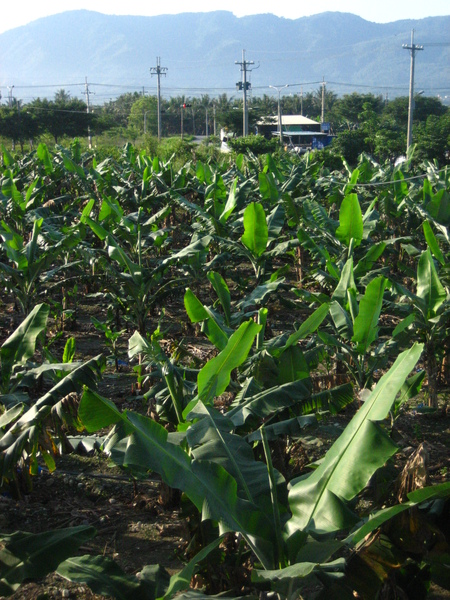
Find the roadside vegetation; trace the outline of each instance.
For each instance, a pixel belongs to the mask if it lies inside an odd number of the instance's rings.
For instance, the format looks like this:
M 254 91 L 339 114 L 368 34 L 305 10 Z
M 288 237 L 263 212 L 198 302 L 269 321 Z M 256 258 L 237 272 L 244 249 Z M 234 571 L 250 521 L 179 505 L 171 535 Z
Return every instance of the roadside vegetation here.
M 57 91 L 53 100 L 37 99 L 25 104 L 12 97 L 8 104 L 0 106 L 0 137 L 5 143 L 20 146 L 22 153 L 30 150 L 43 140 L 51 149 L 56 144 L 68 145 L 74 137 L 85 138 L 90 134 L 94 147 L 115 152 L 128 142 L 154 156 L 165 157 L 167 143 L 164 138 L 183 138 L 188 140 L 200 136 L 208 138 L 212 146 L 217 145 L 221 127 L 240 136 L 242 129 L 242 100 L 223 94 L 215 99 L 207 95 L 191 98 L 180 96 L 161 100 L 163 146 L 158 148 L 157 106 L 156 97 L 128 92 L 100 106 L 91 106 L 88 114 L 86 105 L 82 100 L 73 98 L 62 88 Z M 388 99 L 372 94 L 351 93 L 340 97 L 330 90 L 326 90 L 324 97 L 324 115 L 331 128 L 331 133 L 336 136 L 331 147 L 326 152 L 331 164 L 342 157 L 354 168 L 361 153 L 366 153 L 380 163 L 396 159 L 405 153 L 408 116 L 408 97 Z M 413 138 L 416 144 L 414 160 L 437 160 L 441 166 L 449 163 L 450 111 L 439 99 L 418 94 L 415 98 Z M 302 95 L 290 94 L 280 97 L 282 114 L 301 114 L 320 122 L 322 111 L 322 88 Z M 277 114 L 277 100 L 272 96 L 264 95 L 252 98 L 248 113 L 250 134 L 257 134 L 257 123 L 261 118 Z M 256 153 L 275 151 L 274 140 L 268 140 L 264 148 L 256 135 L 249 149 Z M 242 139 L 236 138 L 234 151 L 241 152 Z

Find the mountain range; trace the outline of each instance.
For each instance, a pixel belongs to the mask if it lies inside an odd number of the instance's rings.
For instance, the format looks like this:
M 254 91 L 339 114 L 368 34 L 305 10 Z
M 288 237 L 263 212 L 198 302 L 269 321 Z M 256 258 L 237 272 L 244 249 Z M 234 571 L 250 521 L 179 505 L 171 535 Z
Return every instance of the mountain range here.
M 77 10 L 46 17 L 0 34 L 0 86 L 4 104 L 9 95 L 27 102 L 38 97 L 52 98 L 57 89 L 66 89 L 74 97 L 84 98 L 87 89 L 91 103 L 100 104 L 126 92 L 156 93 L 157 78 L 151 74 L 159 61 L 164 73 L 161 79 L 161 93 L 166 97 L 183 95 L 187 97 L 206 95 L 213 97 L 223 93 L 238 98 L 236 83 L 242 79 L 241 67 L 245 63 L 252 94 L 259 95 L 277 93 L 268 86 L 290 86 L 283 93 L 299 93 L 317 90 L 324 80 L 328 88 L 340 95 L 353 92 L 382 94 L 391 97 L 408 94 L 410 74 L 410 51 L 401 45 L 410 45 L 412 29 L 415 44 L 423 45 L 423 50 L 415 53 L 415 89 L 431 96 L 450 97 L 450 16 L 398 21 L 382 24 L 370 22 L 349 13 L 328 12 L 292 20 L 268 14 L 238 17 L 227 11 L 218 11 L 149 17 L 105 15 L 94 11 Z

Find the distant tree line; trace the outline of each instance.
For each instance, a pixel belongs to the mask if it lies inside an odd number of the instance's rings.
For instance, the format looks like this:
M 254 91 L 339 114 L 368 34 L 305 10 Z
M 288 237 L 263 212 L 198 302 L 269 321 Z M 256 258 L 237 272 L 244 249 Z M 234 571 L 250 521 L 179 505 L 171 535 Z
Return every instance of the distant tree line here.
M 13 98 L 0 107 L 0 137 L 11 140 L 13 145 L 26 143 L 31 145 L 43 136 L 50 136 L 57 144 L 65 137 L 79 137 L 118 132 L 127 140 L 135 141 L 144 135 L 157 136 L 157 97 L 128 92 L 100 106 L 91 107 L 89 113 L 84 101 L 72 98 L 64 89 L 57 91 L 53 100 L 37 99 L 25 104 Z M 283 115 L 300 114 L 319 121 L 323 110 L 324 120 L 330 123 L 332 133 L 336 135 L 331 151 L 342 156 L 352 164 L 363 151 L 382 161 L 396 157 L 405 152 L 408 115 L 408 97 L 398 97 L 388 101 L 380 95 L 353 93 L 338 97 L 332 90 L 319 88 L 305 94 L 283 94 L 280 100 Z M 213 99 L 207 95 L 191 98 L 183 95 L 162 100 L 162 136 L 167 137 L 184 135 L 218 135 L 221 127 L 225 127 L 239 135 L 242 130 L 242 99 L 223 94 Z M 415 98 L 413 138 L 417 146 L 417 156 L 437 160 L 442 164 L 449 162 L 450 136 L 450 111 L 438 98 L 419 95 Z M 278 112 L 278 97 L 266 95 L 253 97 L 249 103 L 249 131 L 256 133 L 258 119 Z

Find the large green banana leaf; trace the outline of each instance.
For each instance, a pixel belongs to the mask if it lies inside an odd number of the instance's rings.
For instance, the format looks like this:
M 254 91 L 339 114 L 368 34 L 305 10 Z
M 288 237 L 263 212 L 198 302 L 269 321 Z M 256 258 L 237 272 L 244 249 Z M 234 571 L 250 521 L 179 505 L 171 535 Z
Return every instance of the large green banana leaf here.
M 351 193 L 344 197 L 341 204 L 339 216 L 339 226 L 336 232 L 336 237 L 348 247 L 352 238 L 354 247 L 358 246 L 361 242 L 363 238 L 363 218 L 357 194 Z
M 228 335 L 220 326 L 215 317 L 213 312 L 209 308 L 204 306 L 191 290 L 187 287 L 184 297 L 184 303 L 186 311 L 192 323 L 202 322 L 202 330 L 208 338 L 219 350 L 223 350 L 225 348 L 228 341 Z
M 303 414 L 317 410 L 332 410 L 333 404 L 342 408 L 353 400 L 353 392 L 351 384 L 345 384 L 336 388 L 315 394 L 311 393 L 310 379 L 303 379 L 276 386 L 255 394 L 247 398 L 237 406 L 228 411 L 227 415 L 236 428 L 244 425 L 251 417 L 263 420 L 273 416 L 289 407 L 297 407 Z
M 247 441 L 242 437 L 233 433 L 234 426 L 232 421 L 215 409 L 199 402 L 190 414 L 190 419 L 195 421 L 187 431 L 187 440 L 195 460 L 208 460 L 221 465 L 236 479 L 240 496 L 260 506 L 271 519 L 274 510 L 271 505 L 270 484 L 266 465 L 262 462 L 255 461 L 253 450 Z M 286 515 L 288 511 L 286 482 L 281 474 L 275 471 L 278 497 Z
M 428 248 L 420 257 L 417 270 L 417 295 L 421 302 L 421 308 L 425 319 L 427 320 L 435 316 L 438 309 L 445 300 L 447 296 L 445 289 L 439 279 L 430 250 Z
M 216 357 L 206 363 L 206 364 L 200 371 L 198 375 L 198 395 L 200 399 L 207 403 L 212 401 L 214 397 L 222 394 L 226 389 L 230 381 L 231 371 L 241 365 L 247 357 L 256 336 L 261 329 L 261 325 L 256 324 L 253 320 L 242 323 L 238 330 L 230 337 L 226 346 Z
M 153 600 L 156 596 L 144 587 L 143 583 L 137 579 L 135 575 L 126 575 L 115 561 L 106 556 L 97 556 L 86 555 L 82 556 L 74 556 L 62 562 L 57 569 L 58 574 L 68 580 L 76 583 L 88 585 L 93 592 L 119 600 Z
M 170 581 L 170 577 L 166 570 L 158 565 L 144 567 L 140 573 L 139 579 L 134 575 L 129 575 L 124 572 L 115 561 L 106 556 L 101 555 L 95 556 L 87 555 L 71 557 L 60 564 L 57 569 L 57 574 L 72 582 L 88 585 L 93 592 L 119 600 L 153 600 L 164 595 Z
M 260 257 L 266 249 L 268 240 L 268 227 L 265 212 L 263 206 L 259 203 L 251 202 L 244 211 L 244 233 L 241 239 L 243 244 L 246 246 L 255 257 Z
M 120 463 L 130 468 L 137 467 L 141 474 L 143 469 L 157 472 L 169 486 L 183 490 L 205 517 L 218 521 L 224 527 L 242 534 L 265 567 L 273 564 L 273 545 L 262 533 L 267 532 L 268 525 L 266 516 L 256 504 L 239 497 L 237 482 L 225 469 L 218 464 L 209 461 L 192 459 L 182 448 L 168 441 L 168 432 L 160 425 L 151 419 L 135 413 L 120 413 L 112 402 L 87 389 L 80 403 L 79 416 L 88 431 L 94 431 L 115 423 L 120 424 L 126 436 L 126 442 L 116 454 L 121 453 Z M 111 450 L 122 435 L 113 437 L 106 450 Z
M 40 304 L 35 307 L 21 324 L 7 340 L 2 345 L 0 350 L 2 391 L 6 393 L 10 379 L 13 367 L 15 364 L 24 362 L 32 357 L 35 351 L 36 345 L 36 341 L 40 333 L 45 330 L 50 308 L 47 304 Z
M 63 561 L 76 552 L 79 547 L 93 537 L 97 531 L 92 527 L 84 526 L 62 529 L 36 534 L 17 531 L 11 534 L 0 534 L 0 593 L 1 597 L 13 594 L 25 579 L 40 579 L 55 569 Z
M 408 500 L 400 504 L 381 509 L 373 514 L 359 527 L 351 532 L 345 541 L 349 545 L 355 545 L 362 541 L 365 537 L 394 516 L 419 504 L 436 499 L 445 499 L 450 497 L 450 481 L 444 483 L 417 489 L 407 494 Z
M 226 326 L 231 326 L 231 295 L 228 287 L 225 281 L 222 276 L 218 273 L 213 271 L 209 271 L 207 276 L 217 295 L 224 312 Z
M 301 324 L 297 331 L 290 335 L 285 345 L 279 349 L 274 351 L 275 355 L 283 353 L 286 349 L 315 332 L 328 314 L 329 306 L 326 304 L 322 304 Z
M 112 597 L 118 600 L 150 600 L 171 598 L 180 590 L 189 589 L 192 577 L 199 562 L 205 559 L 222 541 L 221 535 L 195 555 L 185 566 L 182 570 L 170 577 L 169 573 L 162 567 L 158 565 L 148 565 L 142 568 L 138 578 L 134 575 L 127 575 L 115 561 L 105 556 L 96 556 L 86 555 L 67 559 L 58 566 L 57 573 L 70 581 L 88 585 L 96 593 Z
M 412 348 L 400 354 L 391 368 L 381 379 L 363 406 L 356 414 L 343 433 L 332 446 L 319 466 L 309 477 L 294 484 L 289 495 L 292 517 L 288 523 L 288 533 L 293 534 L 299 530 L 314 531 L 318 533 L 333 532 L 350 526 L 356 522 L 355 516 L 345 504 L 363 489 L 375 471 L 385 463 L 387 459 L 395 453 L 396 447 L 387 435 L 377 423 L 386 417 L 405 380 L 419 359 L 423 346 L 415 344 Z
M 422 223 L 425 238 L 428 246 L 430 250 L 442 266 L 445 266 L 446 263 L 445 258 L 440 248 L 438 240 L 437 240 L 430 223 L 427 219 Z
M 356 351 L 361 354 L 365 354 L 372 343 L 377 338 L 378 332 L 378 322 L 382 306 L 384 291 L 388 280 L 383 277 L 377 277 L 368 284 L 364 296 L 360 299 L 359 311 L 353 325 L 353 334 L 352 341 L 357 344 Z
M 51 415 L 61 422 L 66 422 L 72 426 L 79 427 L 79 422 L 75 413 L 75 408 L 63 400 L 72 392 L 79 392 L 83 385 L 95 387 L 104 361 L 103 357 L 99 355 L 76 368 L 56 384 L 17 420 L 9 428 L 0 439 L 0 473 L 1 479 L 12 479 L 15 475 L 16 466 L 25 451 L 30 464 L 36 461 L 36 454 L 39 449 L 50 470 L 55 468 L 54 461 L 45 443 L 41 445 L 40 440 L 47 437 L 49 440 L 49 432 L 45 433 L 47 421 Z

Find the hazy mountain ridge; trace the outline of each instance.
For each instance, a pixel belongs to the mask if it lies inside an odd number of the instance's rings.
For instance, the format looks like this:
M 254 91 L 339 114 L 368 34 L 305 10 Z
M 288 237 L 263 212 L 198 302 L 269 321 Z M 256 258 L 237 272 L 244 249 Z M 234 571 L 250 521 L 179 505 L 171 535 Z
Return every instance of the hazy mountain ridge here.
M 416 89 L 424 89 L 427 95 L 450 95 L 450 16 L 376 24 L 349 13 L 331 12 L 293 20 L 266 14 L 237 18 L 231 12 L 219 11 L 150 17 L 113 16 L 85 10 L 69 11 L 37 20 L 27 25 L 0 34 L 0 87 L 15 85 L 14 95 L 26 101 L 32 97 L 53 96 L 55 89 L 34 87 L 42 85 L 69 88 L 69 84 L 82 84 L 87 76 L 89 83 L 105 85 L 105 89 L 98 89 L 99 98 L 106 95 L 112 97 L 124 92 L 145 87 L 150 93 L 156 89 L 156 78 L 150 76 L 150 68 L 156 66 L 156 56 L 161 57 L 161 65 L 168 68 L 167 75 L 162 81 L 163 95 L 237 94 L 234 84 L 241 79 L 240 67 L 234 63 L 242 61 L 242 49 L 246 49 L 245 59 L 254 63 L 250 77 L 254 94 L 269 93 L 269 85 L 305 84 L 304 91 L 317 88 L 323 76 L 335 92 L 342 93 L 354 91 L 406 95 L 409 82 L 409 54 L 401 45 L 410 42 L 410 30 L 415 28 L 415 43 L 425 45 L 425 50 L 417 53 L 416 70 Z M 75 95 L 83 92 L 77 87 L 70 91 Z M 300 92 L 300 87 L 293 87 L 292 92 Z

